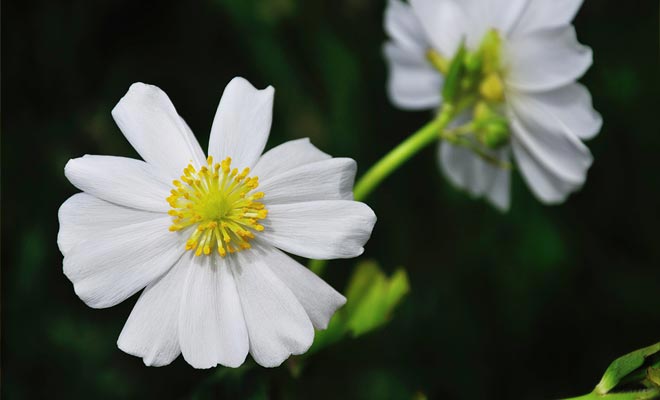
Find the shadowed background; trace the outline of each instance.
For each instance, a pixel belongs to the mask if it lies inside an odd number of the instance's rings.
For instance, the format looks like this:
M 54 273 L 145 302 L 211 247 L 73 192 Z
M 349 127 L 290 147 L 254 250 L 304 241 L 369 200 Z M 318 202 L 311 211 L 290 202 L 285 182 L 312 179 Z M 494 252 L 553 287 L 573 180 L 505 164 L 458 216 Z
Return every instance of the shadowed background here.
M 3 3 L 2 28 L 2 396 L 8 399 L 56 397 L 67 398 L 381 398 L 408 399 L 420 394 L 442 399 L 544 399 L 590 392 L 611 359 L 660 339 L 659 153 L 658 98 L 658 1 L 587 1 L 575 21 L 580 41 L 594 48 L 594 65 L 584 78 L 605 121 L 601 135 L 588 144 L 596 158 L 584 189 L 559 207 L 545 207 L 536 201 L 518 176 L 514 181 L 512 211 L 505 215 L 451 187 L 438 171 L 434 150 L 429 148 L 394 174 L 367 201 L 380 217 L 363 258 L 376 258 L 387 272 L 405 265 L 411 281 L 411 291 L 386 327 L 355 340 L 345 340 L 312 356 L 299 379 L 292 378 L 286 367 L 273 370 L 254 368 L 241 374 L 224 369 L 194 370 L 180 358 L 166 368 L 146 368 L 141 360 L 118 351 L 115 342 L 137 296 L 108 310 L 93 310 L 80 302 L 62 271 L 62 257 L 56 245 L 58 206 L 77 190 L 63 178 L 65 161 L 87 153 L 138 157 L 112 121 L 110 111 L 135 80 L 155 84 L 165 90 L 206 149 L 211 123 L 224 86 L 236 75 L 244 76 L 260 89 L 270 84 L 276 88 L 273 128 L 268 147 L 305 136 L 325 152 L 357 159 L 360 173 L 428 119 L 430 114 L 403 112 L 392 107 L 385 96 L 386 67 L 381 54 L 383 2 L 371 0 L 305 1 L 299 0 L 209 0 L 196 2 L 78 1 L 13 1 Z M 342 291 L 356 260 L 332 262 L 327 269 L 326 280 Z

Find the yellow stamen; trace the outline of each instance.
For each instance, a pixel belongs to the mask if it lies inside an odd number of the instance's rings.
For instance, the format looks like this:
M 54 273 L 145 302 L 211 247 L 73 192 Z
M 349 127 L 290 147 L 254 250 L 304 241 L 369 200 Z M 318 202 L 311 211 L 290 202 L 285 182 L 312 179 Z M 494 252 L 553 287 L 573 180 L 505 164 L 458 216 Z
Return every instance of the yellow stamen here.
M 166 199 L 172 209 L 167 212 L 174 220 L 169 230 L 173 232 L 193 228 L 185 245 L 185 250 L 194 250 L 195 256 L 208 255 L 215 251 L 222 257 L 235 252 L 252 248 L 248 241 L 255 238 L 255 232 L 264 231 L 264 226 L 258 223 L 267 217 L 268 213 L 263 203 L 256 201 L 264 197 L 264 192 L 253 192 L 258 186 L 258 177 L 249 177 L 250 168 L 244 168 L 239 174 L 239 169 L 231 167 L 231 158 L 228 157 L 219 163 L 213 163 L 213 156 L 208 156 L 206 165 L 201 166 L 198 171 L 191 163 L 185 167 L 181 178 L 172 182 L 174 188 Z
M 479 89 L 480 93 L 484 99 L 489 101 L 498 103 L 504 101 L 504 86 L 502 81 L 500 77 L 497 73 L 490 73 L 484 78 L 480 84 Z

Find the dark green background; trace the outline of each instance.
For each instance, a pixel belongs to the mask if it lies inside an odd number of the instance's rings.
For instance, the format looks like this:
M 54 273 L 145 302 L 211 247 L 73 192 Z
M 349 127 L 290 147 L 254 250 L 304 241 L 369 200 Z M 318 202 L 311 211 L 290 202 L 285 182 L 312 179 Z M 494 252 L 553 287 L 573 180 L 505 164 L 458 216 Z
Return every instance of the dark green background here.
M 242 75 L 261 88 L 271 83 L 276 89 L 273 130 L 268 146 L 307 136 L 325 152 L 358 160 L 360 173 L 429 118 L 427 113 L 402 112 L 390 105 L 385 95 L 386 67 L 381 55 L 383 2 L 374 0 L 170 1 L 10 1 L 2 5 L 2 388 L 3 398 L 178 398 L 211 396 L 293 398 L 410 398 L 417 392 L 441 399 L 540 399 L 581 394 L 591 390 L 612 358 L 660 340 L 660 152 L 658 58 L 658 1 L 589 0 L 575 20 L 580 40 L 594 49 L 594 65 L 584 79 L 605 122 L 601 135 L 588 144 L 596 157 L 585 188 L 559 207 L 546 207 L 537 202 L 519 178 L 514 179 L 512 212 L 504 215 L 452 188 L 438 172 L 434 149 L 428 149 L 398 171 L 368 199 L 379 219 L 364 257 L 377 259 L 388 272 L 403 264 L 409 272 L 412 290 L 387 327 L 365 337 L 341 342 L 314 355 L 300 379 L 293 380 L 286 369 L 251 369 L 240 379 L 222 370 L 194 370 L 180 358 L 166 368 L 150 368 L 116 348 L 115 341 L 136 297 L 108 310 L 92 310 L 79 301 L 61 269 L 62 257 L 56 246 L 58 206 L 77 190 L 62 176 L 66 160 L 86 154 L 137 156 L 111 119 L 110 111 L 132 82 L 142 81 L 163 87 L 205 148 L 211 123 L 223 88 L 233 76 Z M 332 286 L 343 288 L 355 260 L 330 263 L 327 277 Z

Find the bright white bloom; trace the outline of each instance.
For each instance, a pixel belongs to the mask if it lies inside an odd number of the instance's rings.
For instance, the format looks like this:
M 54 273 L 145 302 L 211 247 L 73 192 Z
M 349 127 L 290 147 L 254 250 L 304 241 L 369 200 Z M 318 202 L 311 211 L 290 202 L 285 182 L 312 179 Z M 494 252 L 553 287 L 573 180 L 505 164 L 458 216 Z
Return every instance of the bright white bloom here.
M 491 156 L 508 163 L 512 151 L 517 167 L 535 195 L 544 203 L 559 203 L 583 185 L 592 160 L 591 152 L 581 141 L 594 137 L 603 125 L 600 115 L 593 109 L 590 95 L 586 88 L 576 82 L 592 64 L 592 51 L 579 44 L 571 22 L 583 0 L 411 0 L 409 4 L 396 0 L 390 0 L 385 16 L 385 27 L 391 39 L 384 48 L 390 67 L 389 94 L 393 103 L 403 109 L 438 109 L 443 100 L 441 93 L 449 62 L 457 52 L 463 41 L 469 57 L 480 53 L 479 81 L 471 83 L 477 96 L 472 105 L 482 101 L 483 109 L 504 116 L 506 137 L 496 145 L 487 146 Z M 486 162 L 472 151 L 443 141 L 439 150 L 442 168 L 449 180 L 476 196 L 484 196 L 500 209 L 507 210 L 510 202 L 510 171 Z M 474 112 L 475 107 L 465 113 Z
M 165 93 L 156 87 L 136 82 L 111 113 L 124 135 L 145 161 L 111 156 L 86 156 L 68 161 L 65 170 L 66 177 L 83 192 L 70 197 L 60 208 L 58 245 L 64 256 L 64 273 L 73 282 L 76 294 L 92 308 L 113 307 L 144 288 L 118 339 L 119 349 L 142 358 L 147 365 L 162 366 L 170 363 L 181 354 L 195 368 L 208 368 L 220 364 L 233 367 L 241 366 L 249 352 L 260 365 L 274 368 L 290 355 L 304 353 L 313 342 L 314 329 L 325 329 L 333 313 L 346 302 L 344 297 L 307 269 L 280 250 L 315 259 L 348 258 L 360 255 L 377 218 L 367 205 L 353 200 L 352 189 L 357 165 L 352 159 L 330 157 L 303 139 L 283 143 L 262 155 L 271 127 L 274 88 L 257 90 L 243 78 L 235 78 L 226 87 L 211 129 L 208 159 Z

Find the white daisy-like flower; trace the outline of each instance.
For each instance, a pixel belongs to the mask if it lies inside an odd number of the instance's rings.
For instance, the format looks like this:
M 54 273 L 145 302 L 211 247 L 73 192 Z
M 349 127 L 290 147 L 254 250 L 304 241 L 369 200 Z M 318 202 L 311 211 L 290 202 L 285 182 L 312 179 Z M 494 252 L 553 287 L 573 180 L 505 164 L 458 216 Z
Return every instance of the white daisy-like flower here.
M 595 136 L 601 128 L 602 119 L 592 106 L 591 96 L 585 87 L 575 81 L 586 72 L 592 62 L 592 51 L 579 44 L 571 22 L 583 0 L 410 0 L 410 4 L 397 0 L 390 0 L 385 15 L 385 27 L 391 39 L 385 46 L 384 51 L 390 67 L 388 90 L 392 103 L 403 109 L 439 109 L 443 101 L 442 91 L 452 59 L 461 49 L 465 49 L 465 77 L 460 83 L 464 93 L 462 106 L 469 106 L 458 119 L 480 119 L 489 123 L 471 125 L 472 140 L 503 164 L 508 164 L 511 152 L 522 175 L 537 198 L 548 204 L 559 203 L 583 185 L 593 157 L 582 141 Z M 442 140 L 439 151 L 441 168 L 451 182 L 477 196 L 484 196 L 498 208 L 506 211 L 510 203 L 510 170 L 493 165 L 470 149 Z
M 210 131 L 209 157 L 205 157 L 193 133 L 175 109 L 166 94 L 157 87 L 136 82 L 111 112 L 120 129 L 144 161 L 119 157 L 89 155 L 68 161 L 64 174 L 82 192 L 71 197 L 60 207 L 58 244 L 64 256 L 64 273 L 73 282 L 76 294 L 91 308 L 113 307 L 144 288 L 118 339 L 118 348 L 143 359 L 146 365 L 161 366 L 171 363 L 180 354 L 195 368 L 208 368 L 219 364 L 232 367 L 241 366 L 249 352 L 261 366 L 278 367 L 289 355 L 304 353 L 313 342 L 314 329 L 325 329 L 333 313 L 347 300 L 313 273 L 283 252 L 316 259 L 347 258 L 360 255 L 377 218 L 367 205 L 353 200 L 352 190 L 357 163 L 347 158 L 333 158 L 314 147 L 307 139 L 294 140 L 275 147 L 262 155 L 271 126 L 274 89 L 257 90 L 243 78 L 234 78 L 226 87 Z

